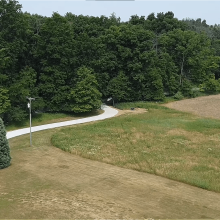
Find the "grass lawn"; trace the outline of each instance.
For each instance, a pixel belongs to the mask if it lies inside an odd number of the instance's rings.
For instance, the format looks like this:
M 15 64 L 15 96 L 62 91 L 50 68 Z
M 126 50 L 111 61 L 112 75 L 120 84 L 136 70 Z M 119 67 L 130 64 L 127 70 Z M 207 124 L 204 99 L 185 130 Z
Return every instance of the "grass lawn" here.
M 137 103 L 129 103 L 117 105 L 121 109 L 128 109 L 132 107 L 140 107 L 148 109 L 148 113 L 124 115 L 96 123 L 74 127 L 63 128 L 53 134 L 51 140 L 53 145 L 65 151 L 87 158 L 100 161 L 122 167 L 155 174 L 190 184 L 205 189 L 220 192 L 220 135 L 219 131 L 220 127 L 220 121 L 212 119 L 205 119 L 201 117 L 169 109 L 154 103 L 148 103 L 141 102 Z
M 39 113 L 32 116 L 32 126 L 36 126 L 46 124 L 60 122 L 64 121 L 80 119 L 81 118 L 95 116 L 100 114 L 104 112 L 103 110 L 95 110 L 95 111 L 87 113 L 72 114 L 62 113 Z M 6 130 L 9 131 L 10 131 L 27 127 L 29 127 L 29 124 L 30 122 L 28 117 L 27 119 L 19 123 L 12 123 L 7 126 L 6 125 Z

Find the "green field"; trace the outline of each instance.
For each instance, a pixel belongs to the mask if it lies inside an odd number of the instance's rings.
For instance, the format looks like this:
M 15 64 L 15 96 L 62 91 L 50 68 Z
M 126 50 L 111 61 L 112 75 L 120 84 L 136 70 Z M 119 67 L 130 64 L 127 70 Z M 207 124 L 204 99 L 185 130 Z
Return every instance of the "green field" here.
M 52 144 L 57 147 L 65 151 L 87 158 L 100 161 L 122 167 L 155 174 L 186 183 L 209 190 L 220 192 L 220 168 L 219 164 L 220 156 L 220 136 L 219 132 L 220 126 L 220 120 L 206 119 L 186 113 L 172 110 L 154 103 L 148 103 L 140 102 L 138 103 L 129 103 L 117 105 L 120 109 L 128 109 L 132 107 L 141 107 L 149 110 L 145 113 L 124 115 L 103 121 L 87 125 L 79 126 L 77 129 L 74 127 L 63 128 L 52 135 Z

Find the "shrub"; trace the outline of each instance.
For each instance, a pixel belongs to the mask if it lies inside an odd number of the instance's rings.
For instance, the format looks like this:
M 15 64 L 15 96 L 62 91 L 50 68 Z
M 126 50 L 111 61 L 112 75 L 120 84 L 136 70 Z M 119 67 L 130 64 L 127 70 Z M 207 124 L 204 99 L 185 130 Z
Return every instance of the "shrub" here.
M 174 98 L 175 99 L 180 100 L 184 98 L 184 97 L 180 91 L 179 91 L 173 96 Z
M 194 97 L 194 94 L 192 85 L 190 81 L 186 79 L 183 81 L 183 83 L 180 90 L 184 97 L 188 97 L 190 98 Z
M 208 79 L 205 83 L 204 83 L 200 85 L 200 90 L 203 91 L 204 91 L 211 94 L 214 93 L 218 93 L 220 90 L 220 80 L 216 80 L 213 78 Z
M 10 149 L 8 141 L 6 135 L 6 131 L 4 125 L 4 124 L 1 118 L 0 119 L 0 169 L 6 168 L 6 167 L 10 166 L 11 158 L 10 153 Z
M 193 98 L 197 97 L 201 95 L 201 92 L 199 87 L 193 87 L 192 90 L 192 98 Z

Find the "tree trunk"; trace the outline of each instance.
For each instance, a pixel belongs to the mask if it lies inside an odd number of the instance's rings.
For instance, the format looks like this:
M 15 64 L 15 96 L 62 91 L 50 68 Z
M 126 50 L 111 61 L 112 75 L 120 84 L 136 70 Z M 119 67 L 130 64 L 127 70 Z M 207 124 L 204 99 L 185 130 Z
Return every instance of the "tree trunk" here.
M 183 69 L 184 61 L 185 59 L 184 54 L 183 54 L 181 66 L 181 70 L 180 79 L 180 86 L 182 83 Z

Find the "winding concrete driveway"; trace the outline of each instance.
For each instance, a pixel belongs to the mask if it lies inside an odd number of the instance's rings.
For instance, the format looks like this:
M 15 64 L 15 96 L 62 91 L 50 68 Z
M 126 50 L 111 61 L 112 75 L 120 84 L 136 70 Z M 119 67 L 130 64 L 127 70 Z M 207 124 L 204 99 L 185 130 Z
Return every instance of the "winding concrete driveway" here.
M 50 129 L 60 127 L 79 124 L 95 121 L 102 120 L 115 116 L 118 112 L 117 110 L 109 107 L 105 105 L 102 105 L 102 110 L 104 110 L 104 113 L 100 115 L 91 117 L 74 120 L 49 124 L 42 125 L 38 126 L 32 127 L 32 132 L 33 132 Z M 25 128 L 23 129 L 16 130 L 8 132 L 7 133 L 7 139 L 8 139 L 26 134 L 30 133 L 30 128 Z

